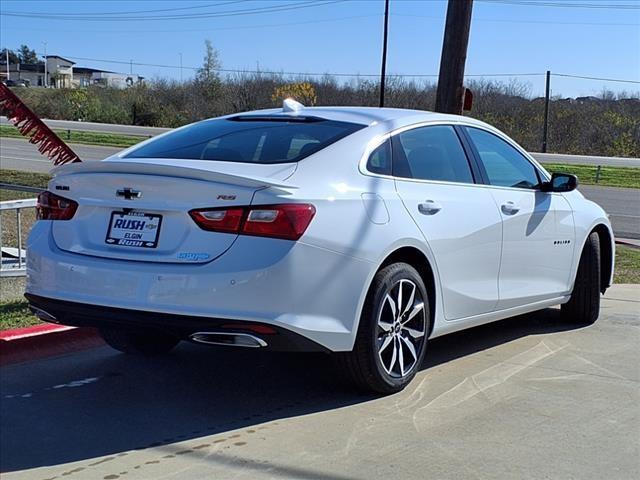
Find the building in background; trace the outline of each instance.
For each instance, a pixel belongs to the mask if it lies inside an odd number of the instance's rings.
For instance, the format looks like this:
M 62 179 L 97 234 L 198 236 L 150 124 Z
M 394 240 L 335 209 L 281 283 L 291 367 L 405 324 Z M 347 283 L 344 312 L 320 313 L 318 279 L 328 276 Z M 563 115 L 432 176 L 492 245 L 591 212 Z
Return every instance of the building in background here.
M 25 86 L 44 86 L 44 64 L 9 64 L 9 71 L 7 76 L 6 62 L 1 63 L 0 80 L 4 82 L 8 80 L 18 83 Z
M 117 88 L 126 88 L 142 82 L 144 77 L 134 74 L 126 74 L 85 67 L 76 67 L 74 61 L 55 55 L 47 55 L 46 60 L 46 75 L 48 79 L 48 86 L 54 88 L 79 88 L 91 86 L 97 86 Z M 34 87 L 44 87 L 47 83 L 45 79 L 45 63 L 31 64 L 9 64 L 8 79 L 7 74 L 6 62 L 0 62 L 0 81 L 10 80 L 19 84 Z
M 49 78 L 48 85 L 57 88 L 71 88 L 73 84 L 73 67 L 76 63 L 72 61 L 59 56 L 49 55 L 45 58 L 47 74 Z
M 135 74 L 132 75 L 84 67 L 74 67 L 73 86 L 76 87 L 100 86 L 104 87 L 125 88 L 141 83 L 145 78 Z

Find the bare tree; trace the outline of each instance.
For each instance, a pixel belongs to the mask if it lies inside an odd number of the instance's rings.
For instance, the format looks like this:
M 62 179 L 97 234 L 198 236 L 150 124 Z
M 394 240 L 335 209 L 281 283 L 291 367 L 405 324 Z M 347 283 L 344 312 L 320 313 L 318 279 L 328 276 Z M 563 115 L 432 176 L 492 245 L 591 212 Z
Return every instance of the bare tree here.
M 379 81 L 356 77 L 346 80 L 328 75 L 320 78 L 295 77 L 279 74 L 247 72 L 219 78 L 216 69 L 210 68 L 209 84 L 206 75 L 180 84 L 160 78 L 149 80 L 146 84 L 122 90 L 107 88 L 89 88 L 82 100 L 82 117 L 88 121 L 110 123 L 135 123 L 143 125 L 175 127 L 205 118 L 273 106 L 273 93 L 293 84 L 308 83 L 317 96 L 317 105 L 339 105 L 374 106 L 378 104 Z M 640 153 L 640 92 L 611 93 L 604 90 L 599 98 L 589 97 L 578 99 L 553 97 L 550 110 L 549 151 L 565 153 L 639 157 Z M 515 80 L 499 81 L 483 79 L 475 79 L 466 83 L 475 95 L 473 110 L 465 114 L 486 121 L 509 134 L 527 150 L 536 151 L 541 142 L 544 98 L 533 98 L 530 84 Z M 41 117 L 57 119 L 73 119 L 77 117 L 77 99 L 73 89 L 21 89 L 20 96 Z M 429 83 L 388 76 L 386 105 L 395 107 L 432 110 L 435 103 L 435 86 Z M 213 52 L 210 59 L 209 65 L 215 64 Z

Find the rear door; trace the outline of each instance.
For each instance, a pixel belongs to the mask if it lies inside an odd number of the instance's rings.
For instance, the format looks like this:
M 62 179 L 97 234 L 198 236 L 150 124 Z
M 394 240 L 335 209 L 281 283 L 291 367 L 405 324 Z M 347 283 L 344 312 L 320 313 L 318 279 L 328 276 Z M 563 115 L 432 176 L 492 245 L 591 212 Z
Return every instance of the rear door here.
M 473 171 L 462 144 L 453 126 L 447 125 L 435 125 L 410 129 L 393 136 L 393 174 L 396 178 L 397 190 L 407 210 L 423 233 L 434 255 L 443 294 L 445 319 L 453 320 L 493 311 L 498 303 L 498 285 L 502 232 L 502 222 L 493 197 L 487 187 L 475 185 Z
M 499 284 L 500 298 L 498 309 L 505 309 L 559 296 L 568 290 L 575 238 L 573 215 L 569 204 L 560 193 L 542 192 L 539 187 L 542 178 L 536 167 L 511 144 L 489 131 L 477 128 L 465 127 L 471 142 L 476 151 L 479 163 L 502 217 L 504 232 Z

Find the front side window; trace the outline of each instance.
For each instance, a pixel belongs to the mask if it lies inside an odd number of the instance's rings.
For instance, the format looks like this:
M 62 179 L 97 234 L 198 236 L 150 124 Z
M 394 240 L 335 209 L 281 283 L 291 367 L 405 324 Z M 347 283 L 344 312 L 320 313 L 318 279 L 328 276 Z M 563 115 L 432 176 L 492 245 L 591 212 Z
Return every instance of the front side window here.
M 446 181 L 464 183 L 473 183 L 474 181 L 467 157 L 453 126 L 441 125 L 415 128 L 405 131 L 393 137 L 393 175 L 399 177 L 427 180 Z
M 320 119 L 289 119 L 282 117 L 250 117 L 246 116 L 239 119 L 215 119 L 199 122 L 156 139 L 128 153 L 124 158 L 161 158 L 207 160 L 268 164 L 296 162 L 361 129 L 364 125 Z
M 508 143 L 492 133 L 477 128 L 465 127 L 469 134 L 477 150 L 491 185 L 507 187 L 534 189 L 538 187 L 540 182 L 536 169 L 530 161 Z

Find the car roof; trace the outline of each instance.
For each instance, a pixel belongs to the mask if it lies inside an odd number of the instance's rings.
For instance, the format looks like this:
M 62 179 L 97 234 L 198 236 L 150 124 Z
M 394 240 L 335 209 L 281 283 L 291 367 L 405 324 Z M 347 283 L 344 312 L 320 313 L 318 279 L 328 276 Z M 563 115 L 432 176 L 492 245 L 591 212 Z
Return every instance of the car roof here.
M 256 115 L 261 116 L 265 115 L 281 117 L 294 116 L 304 116 L 317 117 L 330 120 L 356 123 L 370 125 L 377 123 L 396 122 L 406 123 L 411 123 L 423 121 L 449 121 L 475 123 L 482 123 L 466 117 L 419 110 L 395 108 L 365 107 L 339 106 L 322 106 L 320 107 L 304 107 L 294 112 L 286 111 L 282 109 L 268 109 L 246 112 L 242 114 L 247 116 Z

